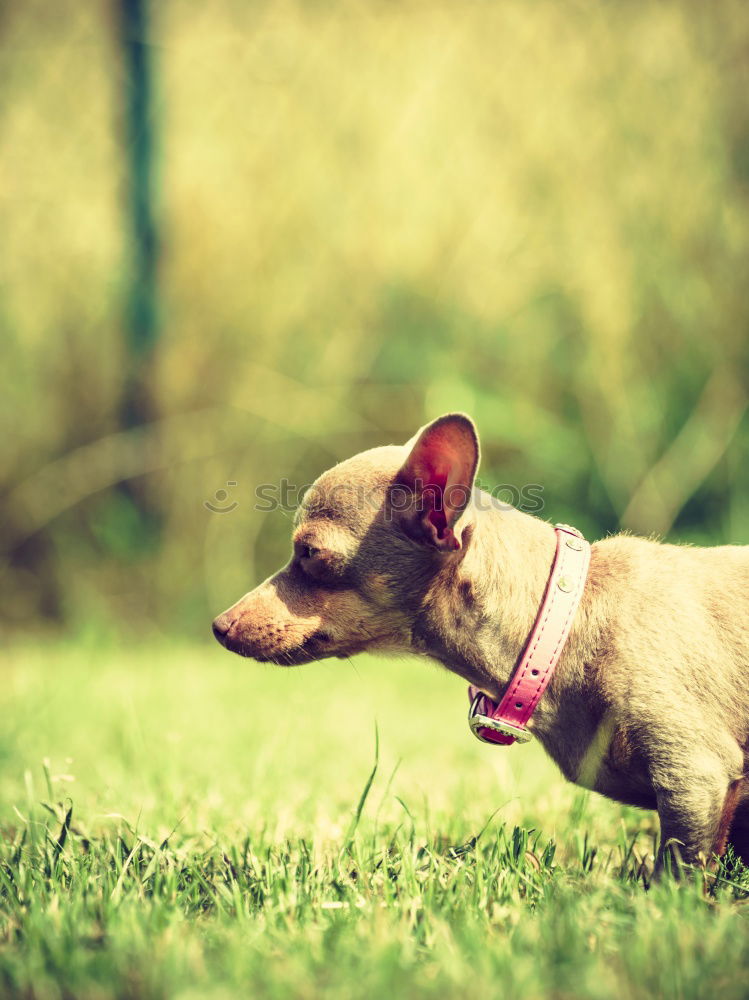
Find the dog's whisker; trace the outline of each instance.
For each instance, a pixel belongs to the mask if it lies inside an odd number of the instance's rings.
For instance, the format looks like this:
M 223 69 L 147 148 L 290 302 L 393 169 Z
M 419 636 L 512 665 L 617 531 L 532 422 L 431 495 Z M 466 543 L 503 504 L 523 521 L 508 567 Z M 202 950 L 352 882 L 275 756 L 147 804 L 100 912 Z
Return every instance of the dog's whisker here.
M 352 657 L 347 655 L 346 659 L 359 679 L 361 679 L 361 675 Z

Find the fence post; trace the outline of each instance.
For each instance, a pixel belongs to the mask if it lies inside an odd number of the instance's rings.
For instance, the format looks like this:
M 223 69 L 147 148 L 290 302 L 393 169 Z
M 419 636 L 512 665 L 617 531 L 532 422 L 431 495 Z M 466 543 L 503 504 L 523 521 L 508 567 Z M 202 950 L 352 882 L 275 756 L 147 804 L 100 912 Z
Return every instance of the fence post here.
M 159 244 L 155 191 L 156 146 L 153 101 L 153 63 L 149 32 L 149 0 L 116 0 L 118 40 L 123 68 L 122 109 L 123 157 L 125 177 L 125 220 L 127 267 L 123 328 L 125 365 L 120 406 L 120 425 L 125 428 L 133 428 L 152 421 L 157 413 L 151 385 L 151 361 L 160 330 L 158 280 Z M 158 512 L 144 492 L 130 483 L 123 483 L 121 487 L 148 521 L 151 529 L 157 528 Z

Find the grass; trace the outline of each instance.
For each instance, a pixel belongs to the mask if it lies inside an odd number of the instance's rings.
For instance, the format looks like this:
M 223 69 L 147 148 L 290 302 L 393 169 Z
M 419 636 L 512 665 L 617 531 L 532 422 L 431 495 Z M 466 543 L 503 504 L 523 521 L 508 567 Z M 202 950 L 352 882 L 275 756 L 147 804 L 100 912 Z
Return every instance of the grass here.
M 645 891 L 640 873 L 655 845 L 655 817 L 604 801 L 567 785 L 537 747 L 496 750 L 473 742 L 464 723 L 465 693 L 459 680 L 418 663 L 360 660 L 289 671 L 264 669 L 210 648 L 114 649 L 83 641 L 73 646 L 17 648 L 5 654 L 2 681 L 3 734 L 0 738 L 0 996 L 33 998 L 376 997 L 704 997 L 739 998 L 749 996 L 749 876 L 740 870 L 723 869 L 724 883 L 702 878 L 679 886 L 667 880 Z

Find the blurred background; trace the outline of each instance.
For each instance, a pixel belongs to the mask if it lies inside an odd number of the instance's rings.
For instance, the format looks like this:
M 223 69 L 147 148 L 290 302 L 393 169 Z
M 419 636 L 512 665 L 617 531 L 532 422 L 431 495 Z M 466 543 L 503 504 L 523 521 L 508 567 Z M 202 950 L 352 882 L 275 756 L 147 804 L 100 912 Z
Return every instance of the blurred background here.
M 451 408 L 471 412 L 482 432 L 484 485 L 543 486 L 544 518 L 574 522 L 591 537 L 623 528 L 697 542 L 749 542 L 749 430 L 747 423 L 749 296 L 749 9 L 739 0 L 667 2 L 359 0 L 207 0 L 111 0 L 99 3 L 28 1 L 0 6 L 0 337 L 1 602 L 9 634 L 97 631 L 207 638 L 211 617 L 286 559 L 290 510 L 256 510 L 259 484 L 308 483 L 333 462 L 372 445 L 405 441 L 422 423 Z

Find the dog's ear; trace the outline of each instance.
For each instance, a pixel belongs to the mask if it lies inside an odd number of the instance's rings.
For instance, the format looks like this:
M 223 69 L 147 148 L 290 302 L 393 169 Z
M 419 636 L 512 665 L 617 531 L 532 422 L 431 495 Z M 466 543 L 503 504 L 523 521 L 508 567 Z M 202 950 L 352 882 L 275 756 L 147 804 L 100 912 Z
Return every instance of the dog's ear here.
M 416 540 L 430 545 L 441 551 L 449 551 L 461 548 L 460 533 L 454 531 L 457 522 L 470 500 L 479 459 L 479 446 L 477 433 L 473 422 L 464 414 L 446 414 L 422 429 L 407 445 L 411 450 L 395 481 L 392 496 L 392 508 L 398 512 L 407 533 Z

